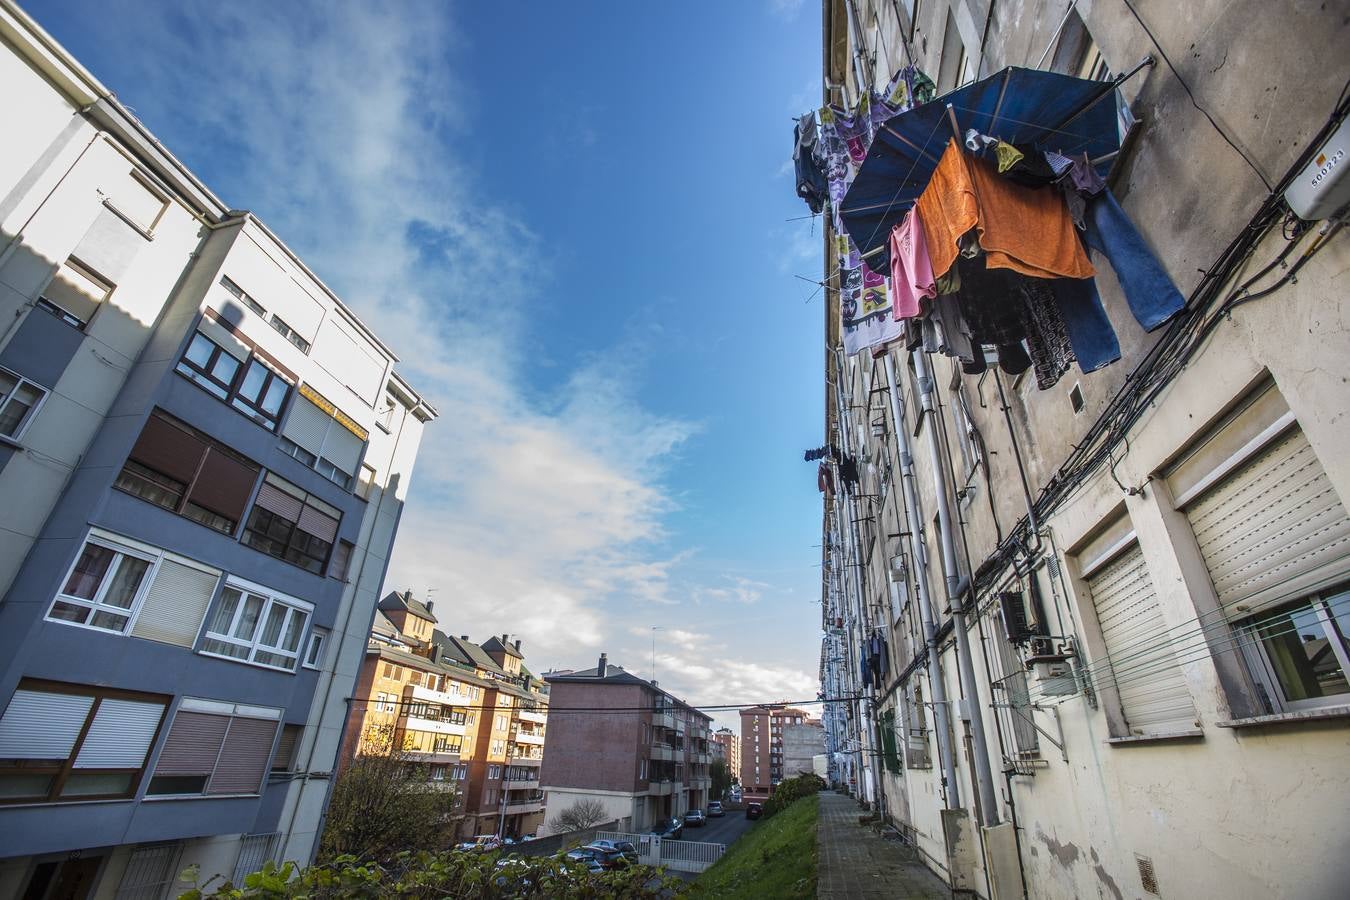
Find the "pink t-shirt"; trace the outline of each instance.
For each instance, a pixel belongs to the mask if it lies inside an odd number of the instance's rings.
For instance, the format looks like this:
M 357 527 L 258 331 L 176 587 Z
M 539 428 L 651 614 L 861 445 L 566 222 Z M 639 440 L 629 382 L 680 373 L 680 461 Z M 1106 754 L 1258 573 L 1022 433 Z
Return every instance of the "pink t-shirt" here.
M 902 222 L 893 229 L 890 238 L 890 247 L 894 319 L 899 320 L 920 316 L 922 299 L 936 297 L 935 280 L 922 226 L 917 208 L 912 208 Z

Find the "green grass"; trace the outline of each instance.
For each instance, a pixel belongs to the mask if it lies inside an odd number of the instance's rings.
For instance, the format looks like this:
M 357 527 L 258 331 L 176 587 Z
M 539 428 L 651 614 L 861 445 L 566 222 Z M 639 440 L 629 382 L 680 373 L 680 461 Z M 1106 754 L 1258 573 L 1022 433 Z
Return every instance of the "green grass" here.
M 686 896 L 697 898 L 760 900 L 766 898 L 814 898 L 816 894 L 817 870 L 817 850 L 816 835 L 819 801 L 818 796 L 813 795 L 796 801 L 775 816 L 762 820 L 731 846 L 723 858 L 694 881 Z

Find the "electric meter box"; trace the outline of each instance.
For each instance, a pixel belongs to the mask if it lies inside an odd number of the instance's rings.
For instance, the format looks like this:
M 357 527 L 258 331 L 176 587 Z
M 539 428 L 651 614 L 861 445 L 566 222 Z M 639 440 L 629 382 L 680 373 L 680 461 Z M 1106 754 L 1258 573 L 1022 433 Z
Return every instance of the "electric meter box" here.
M 1318 221 L 1336 213 L 1350 203 L 1350 161 L 1346 159 L 1350 151 L 1350 118 L 1346 118 L 1312 160 L 1296 177 L 1284 196 L 1288 206 L 1298 217 L 1306 221 Z
M 1075 694 L 1077 690 L 1069 663 L 1061 661 L 1043 661 L 1032 663 L 1032 674 L 1042 694 L 1059 696 Z

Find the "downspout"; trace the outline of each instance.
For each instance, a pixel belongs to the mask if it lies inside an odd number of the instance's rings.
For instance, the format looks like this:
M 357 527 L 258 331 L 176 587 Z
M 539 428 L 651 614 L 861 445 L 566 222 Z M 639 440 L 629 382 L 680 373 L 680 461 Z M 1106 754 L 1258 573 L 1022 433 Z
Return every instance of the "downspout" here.
M 923 519 L 915 488 L 912 453 L 900 395 L 900 384 L 895 372 L 893 355 L 888 351 L 884 356 L 898 460 L 900 465 L 904 497 L 905 523 L 911 557 L 915 570 L 916 591 L 928 657 L 927 666 L 933 703 L 939 759 L 943 774 L 947 809 L 960 806 L 959 790 L 949 738 L 950 734 L 949 711 L 939 655 L 936 624 L 929 592 L 927 561 L 922 535 Z
M 986 826 L 997 825 L 999 820 L 977 683 L 975 679 L 964 601 L 966 593 L 970 592 L 970 581 L 961 577 L 957 564 L 948 484 L 935 422 L 930 422 L 927 430 L 933 481 L 938 507 L 939 535 L 943 556 L 944 574 L 948 598 L 952 609 L 953 631 L 956 641 L 959 672 L 970 709 L 970 724 L 974 755 L 974 774 L 979 795 L 982 824 Z M 917 351 L 912 355 L 919 383 L 921 416 L 934 418 L 933 385 L 926 354 Z

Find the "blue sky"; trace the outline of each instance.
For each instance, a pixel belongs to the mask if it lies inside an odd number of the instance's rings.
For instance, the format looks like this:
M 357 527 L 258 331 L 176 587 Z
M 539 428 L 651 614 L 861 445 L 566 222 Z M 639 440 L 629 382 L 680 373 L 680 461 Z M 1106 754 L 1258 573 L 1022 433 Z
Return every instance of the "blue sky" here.
M 30 3 L 28 9 L 228 204 L 257 213 L 402 356 L 399 369 L 433 401 L 442 417 L 427 429 L 386 587 L 430 590 L 447 629 L 482 640 L 494 632 L 520 635 L 533 668 L 592 666 L 598 653 L 645 675 L 651 667 L 650 627 L 659 624 L 657 670 L 662 683 L 696 702 L 743 702 L 812 696 L 818 649 L 819 495 L 801 451 L 822 442 L 822 305 L 812 286 L 792 275 L 820 276 L 819 229 L 793 192 L 790 164 L 791 119 L 819 98 L 819 21 L 814 9 L 797 0 L 746 0 L 680 4 L 534 3 L 232 4 L 59 1 Z

